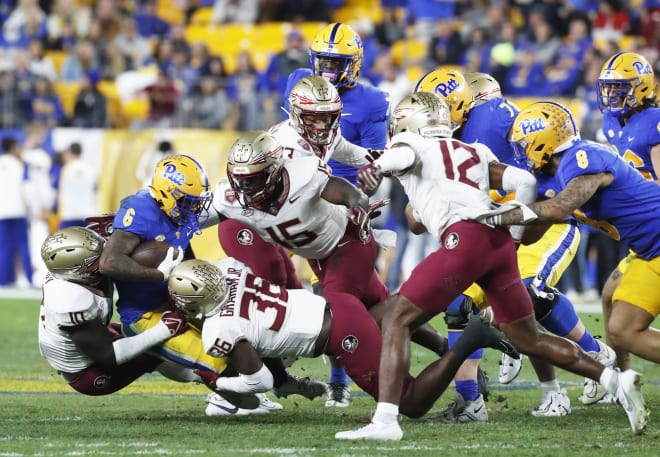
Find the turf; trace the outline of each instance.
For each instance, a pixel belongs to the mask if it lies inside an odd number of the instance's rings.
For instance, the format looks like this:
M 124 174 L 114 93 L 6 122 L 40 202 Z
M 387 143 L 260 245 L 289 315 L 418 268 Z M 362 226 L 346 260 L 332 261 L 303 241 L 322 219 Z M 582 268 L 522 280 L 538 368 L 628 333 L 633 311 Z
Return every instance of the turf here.
M 3 360 L 0 372 L 0 457 L 41 456 L 186 456 L 312 456 L 316 457 L 477 455 L 500 456 L 643 456 L 657 455 L 660 430 L 654 412 L 660 405 L 660 367 L 635 358 L 632 365 L 645 376 L 644 394 L 652 412 L 651 423 L 643 436 L 632 436 L 624 410 L 614 405 L 581 406 L 577 399 L 581 391 L 581 378 L 559 371 L 560 381 L 567 389 L 573 405 L 573 414 L 562 418 L 533 418 L 528 412 L 539 403 L 540 396 L 530 364 L 526 361 L 520 377 L 509 387 L 496 384 L 498 353 L 486 351 L 485 369 L 491 376 L 490 422 L 485 424 L 439 424 L 429 419 L 413 420 L 403 419 L 404 440 L 397 443 L 338 442 L 333 437 L 335 432 L 356 427 L 369 418 L 376 403 L 355 390 L 351 407 L 345 409 L 325 409 L 321 400 L 310 401 L 293 397 L 281 400 L 285 410 L 259 416 L 209 418 L 204 415 L 205 388 L 199 386 L 173 383 L 155 375 L 147 376 L 113 396 L 93 398 L 74 393 L 39 355 L 36 340 L 38 302 L 33 300 L 1 300 L 0 345 Z M 290 369 L 294 373 L 326 379 L 330 369 L 321 358 L 300 360 Z M 434 357 L 425 350 L 413 346 L 412 371 L 417 372 Z M 583 319 L 594 335 L 603 333 L 599 314 L 582 314 Z M 436 404 L 436 411 L 451 400 L 452 392 L 447 392 Z M 436 319 L 435 326 L 443 328 L 442 322 Z

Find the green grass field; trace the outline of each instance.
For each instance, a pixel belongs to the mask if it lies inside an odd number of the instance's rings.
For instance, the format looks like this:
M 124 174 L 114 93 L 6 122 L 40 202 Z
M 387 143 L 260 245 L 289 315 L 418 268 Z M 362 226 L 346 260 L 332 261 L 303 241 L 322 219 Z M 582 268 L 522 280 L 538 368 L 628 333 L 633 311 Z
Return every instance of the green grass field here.
M 479 455 L 496 456 L 658 456 L 660 426 L 655 412 L 660 406 L 660 366 L 637 359 L 632 364 L 645 378 L 644 394 L 653 414 L 645 435 L 633 436 L 624 411 L 617 406 L 600 404 L 585 408 L 576 400 L 581 391 L 581 378 L 559 371 L 560 381 L 567 389 L 573 405 L 573 414 L 562 418 L 535 418 L 528 413 L 538 404 L 540 396 L 530 364 L 526 361 L 519 377 L 510 387 L 496 384 L 498 354 L 488 349 L 484 366 L 491 377 L 490 422 L 482 424 L 439 424 L 427 419 L 415 420 L 403 419 L 404 440 L 396 443 L 355 443 L 334 441 L 334 432 L 356 427 L 369 418 L 375 406 L 373 400 L 355 391 L 351 407 L 343 410 L 324 408 L 322 400 L 283 399 L 284 410 L 266 415 L 237 417 L 205 417 L 205 390 L 202 386 L 175 383 L 154 375 L 146 376 L 116 395 L 93 398 L 74 393 L 39 355 L 36 338 L 38 302 L 34 300 L 6 300 L 0 300 L 0 344 L 2 359 L 0 374 L 0 457 L 43 456 L 258 456 L 317 457 Z M 326 379 L 330 371 L 322 359 L 307 359 L 296 362 L 291 372 Z M 429 352 L 413 346 L 413 371 L 417 372 L 433 358 Z M 582 314 L 583 319 L 593 334 L 602 334 L 600 315 Z M 454 394 L 452 388 L 436 404 L 436 410 L 446 406 Z

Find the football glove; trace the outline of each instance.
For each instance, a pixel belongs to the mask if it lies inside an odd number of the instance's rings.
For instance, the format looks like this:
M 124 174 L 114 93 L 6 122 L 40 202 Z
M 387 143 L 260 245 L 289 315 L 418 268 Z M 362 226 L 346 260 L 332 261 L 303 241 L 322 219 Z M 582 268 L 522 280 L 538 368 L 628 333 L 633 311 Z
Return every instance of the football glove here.
M 184 254 L 183 249 L 179 246 L 176 251 L 174 250 L 176 249 L 172 246 L 168 248 L 168 249 L 165 257 L 162 262 L 158 265 L 157 269 L 163 274 L 163 280 L 167 280 L 172 269 L 176 266 L 182 262 Z M 177 253 L 175 258 L 175 253 Z
M 170 336 L 173 337 L 184 333 L 187 329 L 186 319 L 183 313 L 178 309 L 173 310 L 168 310 L 162 313 L 161 320 L 168 328 L 170 332 Z
M 357 175 L 358 187 L 368 195 L 373 195 L 383 179 L 383 174 L 379 166 L 374 163 L 370 163 L 359 168 Z

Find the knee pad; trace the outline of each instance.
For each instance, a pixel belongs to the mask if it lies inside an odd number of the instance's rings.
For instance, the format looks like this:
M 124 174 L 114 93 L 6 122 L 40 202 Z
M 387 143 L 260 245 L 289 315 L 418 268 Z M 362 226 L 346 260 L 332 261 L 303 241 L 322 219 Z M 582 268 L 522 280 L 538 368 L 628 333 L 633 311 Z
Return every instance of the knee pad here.
M 526 287 L 529 294 L 532 300 L 536 319 L 538 321 L 545 319 L 551 312 L 559 297 L 560 292 L 555 288 L 545 285 L 544 285 L 542 289 L 538 289 L 533 283 L 529 283 Z
M 474 305 L 473 301 L 470 297 L 461 295 L 449 306 L 444 315 L 444 319 L 449 331 L 462 331 L 468 323 L 469 317 L 474 311 Z

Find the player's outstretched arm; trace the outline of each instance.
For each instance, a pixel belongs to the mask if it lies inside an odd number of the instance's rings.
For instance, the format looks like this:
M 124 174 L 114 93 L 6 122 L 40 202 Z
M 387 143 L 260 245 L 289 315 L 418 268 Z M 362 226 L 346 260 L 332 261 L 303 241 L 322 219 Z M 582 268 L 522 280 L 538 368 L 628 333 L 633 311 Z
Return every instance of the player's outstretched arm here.
M 156 268 L 152 268 L 141 265 L 130 257 L 130 255 L 140 243 L 141 239 L 137 235 L 121 229 L 116 229 L 108 239 L 101 255 L 99 262 L 99 269 L 101 273 L 113 279 L 137 281 L 163 281 L 163 273 Z

